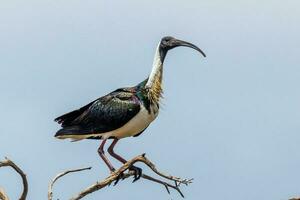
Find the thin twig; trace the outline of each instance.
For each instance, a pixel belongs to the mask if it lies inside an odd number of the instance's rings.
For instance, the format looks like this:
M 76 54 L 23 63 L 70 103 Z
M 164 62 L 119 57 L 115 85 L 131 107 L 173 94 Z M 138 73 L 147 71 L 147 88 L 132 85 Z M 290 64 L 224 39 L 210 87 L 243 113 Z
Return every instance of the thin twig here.
M 0 200 L 9 200 L 9 198 L 7 194 L 6 193 L 3 188 L 0 187 Z
M 143 156 L 142 160 L 137 160 L 144 163 L 149 167 L 150 167 L 152 171 L 156 173 L 158 175 L 167 179 L 175 182 L 176 187 L 179 186 L 181 185 L 179 184 L 183 184 L 187 185 L 191 183 L 193 179 L 181 179 L 181 178 L 169 175 L 167 175 L 157 170 L 154 164 L 148 159 L 145 156 L 141 155 Z
M 184 199 L 184 196 L 179 187 L 177 186 L 172 185 L 166 182 L 162 181 L 158 179 L 156 179 L 152 177 L 145 174 L 144 175 L 143 173 L 142 178 L 158 183 L 164 185 L 168 193 L 170 194 L 170 192 L 169 187 L 176 190 Z
M 166 175 L 157 170 L 154 164 L 147 159 L 144 154 L 143 154 L 132 159 L 126 163 L 113 173 L 102 181 L 101 182 L 97 182 L 83 190 L 73 197 L 72 196 L 71 200 L 77 200 L 81 199 L 87 195 L 92 193 L 105 187 L 109 185 L 113 182 L 118 180 L 121 174 L 123 180 L 135 174 L 131 171 L 127 172 L 129 173 L 123 173 L 131 167 L 134 163 L 139 162 L 145 163 L 151 170 L 161 177 L 162 177 L 175 182 L 175 184 L 173 185 L 164 181 L 154 178 L 145 174 L 142 174 L 141 178 L 143 178 L 163 185 L 166 189 L 168 193 L 170 193 L 169 188 L 176 190 L 183 198 L 184 196 L 179 187 L 181 183 L 186 185 L 190 184 L 192 179 L 181 179 L 177 177 Z
M 5 160 L 0 162 L 0 167 L 7 167 L 7 166 L 11 167 L 21 176 L 23 185 L 23 191 L 20 198 L 18 199 L 21 200 L 26 200 L 26 198 L 28 191 L 28 184 L 27 180 L 26 175 L 14 162 L 7 158 L 5 158 Z
M 49 185 L 48 190 L 48 200 L 52 200 L 53 196 L 53 186 L 56 181 L 60 178 L 70 173 L 77 172 L 85 170 L 90 170 L 91 168 L 92 167 L 87 167 L 85 168 L 76 169 L 72 170 L 68 170 L 61 173 L 60 173 L 53 178 Z

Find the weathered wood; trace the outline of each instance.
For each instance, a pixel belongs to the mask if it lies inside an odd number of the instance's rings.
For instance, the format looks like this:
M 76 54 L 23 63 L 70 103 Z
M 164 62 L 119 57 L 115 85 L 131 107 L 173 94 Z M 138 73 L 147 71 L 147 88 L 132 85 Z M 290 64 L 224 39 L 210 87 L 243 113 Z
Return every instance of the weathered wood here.
M 119 181 L 120 177 L 123 180 L 135 175 L 133 171 L 128 171 L 126 174 L 125 171 L 129 170 L 132 165 L 137 162 L 141 162 L 147 165 L 152 171 L 158 175 L 158 176 L 173 182 L 174 184 L 169 183 L 165 181 L 143 174 L 142 173 L 141 178 L 157 183 L 163 185 L 166 189 L 169 194 L 170 192 L 169 188 L 176 190 L 183 198 L 184 196 L 179 187 L 182 184 L 187 185 L 192 183 L 192 179 L 181 179 L 177 177 L 173 176 L 167 175 L 159 171 L 151 161 L 145 157 L 145 154 L 143 154 L 134 158 L 130 160 L 118 169 L 103 180 L 99 182 L 94 183 L 71 198 L 71 200 L 77 200 L 81 199 L 86 196 L 103 188 L 110 185 L 111 183 L 115 182 L 115 185 Z M 48 196 L 48 200 L 52 200 L 52 187 L 56 180 L 60 178 L 69 173 L 85 170 L 84 169 L 80 169 L 78 170 L 69 170 L 61 173 L 56 176 L 51 182 L 49 186 Z
M 6 157 L 4 161 L 0 161 L 0 167 L 10 167 L 12 168 L 21 176 L 23 185 L 23 190 L 21 195 L 19 199 L 20 200 L 26 200 L 27 195 L 28 191 L 28 184 L 27 180 L 26 175 L 14 162 L 7 158 Z

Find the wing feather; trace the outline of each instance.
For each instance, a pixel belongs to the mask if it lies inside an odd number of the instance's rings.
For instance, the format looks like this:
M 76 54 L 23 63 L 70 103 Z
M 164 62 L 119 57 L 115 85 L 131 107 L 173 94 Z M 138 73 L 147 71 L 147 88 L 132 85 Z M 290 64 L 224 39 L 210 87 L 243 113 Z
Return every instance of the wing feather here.
M 96 134 L 103 133 L 114 130 L 121 127 L 127 123 L 131 119 L 140 111 L 140 104 L 137 98 L 134 93 L 124 90 L 119 89 L 107 95 L 102 97 L 79 109 L 56 118 L 57 122 L 62 124 L 63 128 L 58 131 L 55 136 L 64 135 L 69 135 Z

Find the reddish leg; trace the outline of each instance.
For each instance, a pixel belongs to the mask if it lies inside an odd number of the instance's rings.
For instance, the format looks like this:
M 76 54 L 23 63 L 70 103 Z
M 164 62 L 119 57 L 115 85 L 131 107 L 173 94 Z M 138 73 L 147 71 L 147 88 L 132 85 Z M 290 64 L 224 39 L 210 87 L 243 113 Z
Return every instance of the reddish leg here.
M 109 148 L 108 147 L 108 152 L 111 156 L 115 158 L 124 164 L 127 162 L 126 160 L 119 155 L 115 153 L 113 149 L 114 149 L 115 146 L 119 139 L 114 139 Z
M 109 148 L 108 147 L 108 152 L 111 156 L 115 158 L 124 164 L 127 162 L 126 160 L 119 155 L 114 152 L 114 150 L 113 150 L 115 146 L 119 139 L 114 139 Z M 134 166 L 132 166 L 128 169 L 134 171 L 135 173 L 135 177 L 133 181 L 134 182 L 140 178 L 142 174 L 142 169 Z M 115 184 L 119 181 L 117 180 Z
M 99 148 L 98 147 L 98 152 L 100 156 L 103 160 L 110 170 L 111 172 L 115 171 L 115 169 L 112 165 L 111 163 L 105 155 L 104 152 L 104 146 L 107 140 L 108 139 L 104 139 L 101 144 Z

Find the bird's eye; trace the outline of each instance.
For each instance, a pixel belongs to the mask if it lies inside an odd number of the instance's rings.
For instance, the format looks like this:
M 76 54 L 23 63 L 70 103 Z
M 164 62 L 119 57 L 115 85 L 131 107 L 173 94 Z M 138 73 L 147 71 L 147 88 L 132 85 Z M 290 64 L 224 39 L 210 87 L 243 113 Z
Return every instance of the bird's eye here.
M 163 40 L 163 44 L 166 45 L 171 41 L 169 40 L 171 39 L 167 38 Z

